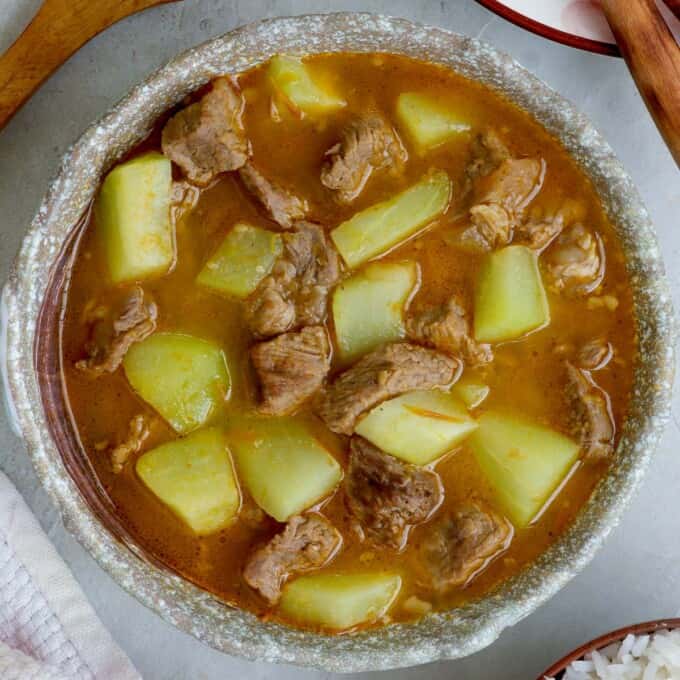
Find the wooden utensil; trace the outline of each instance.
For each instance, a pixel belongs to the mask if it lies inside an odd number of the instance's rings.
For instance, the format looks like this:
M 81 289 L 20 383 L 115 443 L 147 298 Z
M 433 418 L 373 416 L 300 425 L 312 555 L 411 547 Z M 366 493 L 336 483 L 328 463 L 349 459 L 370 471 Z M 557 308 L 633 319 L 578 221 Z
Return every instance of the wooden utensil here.
M 601 0 L 601 4 L 621 52 L 626 61 L 641 94 L 678 166 L 680 166 L 680 49 L 653 0 Z
M 16 41 L 0 59 L 0 130 L 44 80 L 84 44 L 96 35 L 120 19 L 150 7 L 176 0 L 45 0 L 32 21 Z

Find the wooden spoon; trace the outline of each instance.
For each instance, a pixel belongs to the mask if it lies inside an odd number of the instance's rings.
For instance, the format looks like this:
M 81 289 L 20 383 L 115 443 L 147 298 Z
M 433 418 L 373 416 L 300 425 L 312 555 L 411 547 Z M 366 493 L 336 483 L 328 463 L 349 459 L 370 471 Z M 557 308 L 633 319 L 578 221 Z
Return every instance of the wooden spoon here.
M 676 162 L 680 167 L 680 48 L 653 0 L 601 0 L 601 5 L 622 54 L 625 59 L 640 92 L 655 122 Z
M 0 59 L 0 130 L 45 79 L 83 45 L 96 35 L 120 19 L 150 7 L 176 0 L 45 0 L 35 17 L 16 41 Z

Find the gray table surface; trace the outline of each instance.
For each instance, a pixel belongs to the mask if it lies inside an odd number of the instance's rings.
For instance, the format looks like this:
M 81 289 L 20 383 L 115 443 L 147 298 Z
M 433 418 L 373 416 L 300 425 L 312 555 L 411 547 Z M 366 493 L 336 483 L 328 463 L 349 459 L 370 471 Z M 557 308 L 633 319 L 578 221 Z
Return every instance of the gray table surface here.
M 680 174 L 659 137 L 621 60 L 593 55 L 545 41 L 504 22 L 470 0 L 316 0 L 186 0 L 123 21 L 92 41 L 62 67 L 0 134 L 0 281 L 4 280 L 24 232 L 64 151 L 88 123 L 100 116 L 134 84 L 179 51 L 243 24 L 266 17 L 338 10 L 371 11 L 403 17 L 483 38 L 508 53 L 570 99 L 594 121 L 632 175 L 656 224 L 677 309 L 680 305 L 680 269 L 674 259 L 680 255 Z M 431 678 L 530 680 L 556 658 L 593 636 L 627 623 L 680 614 L 680 541 L 678 535 L 680 508 L 680 405 L 676 396 L 671 421 L 642 488 L 616 530 L 588 568 L 545 606 L 520 624 L 505 632 L 491 648 L 466 659 L 387 673 L 396 680 Z M 330 674 L 240 660 L 220 654 L 171 627 L 119 588 L 65 530 L 53 506 L 39 485 L 21 442 L 11 433 L 4 413 L 0 413 L 0 465 L 21 491 L 112 634 L 147 680 L 194 680 L 245 678 L 274 680 L 331 678 Z M 13 0 L 0 0 L 0 41 L 7 38 Z M 27 13 L 19 11 L 13 20 L 21 22 Z M 35 6 L 37 0 L 17 0 Z

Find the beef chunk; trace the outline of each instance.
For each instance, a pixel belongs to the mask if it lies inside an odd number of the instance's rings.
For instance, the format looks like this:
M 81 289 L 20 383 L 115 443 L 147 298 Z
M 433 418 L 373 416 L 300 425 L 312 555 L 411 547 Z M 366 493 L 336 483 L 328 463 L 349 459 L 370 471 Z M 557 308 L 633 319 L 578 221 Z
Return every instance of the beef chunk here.
M 603 338 L 596 338 L 582 345 L 578 351 L 576 360 L 578 367 L 587 370 L 598 370 L 604 367 L 611 359 L 613 355 L 613 349 L 611 344 Z
M 342 131 L 341 140 L 326 152 L 327 158 L 321 173 L 321 181 L 323 185 L 337 192 L 337 199 L 343 203 L 350 203 L 359 195 L 372 172 L 396 164 L 405 162 L 405 152 L 394 131 L 382 117 L 375 114 L 352 120 Z
M 270 218 L 276 222 L 284 229 L 290 229 L 295 222 L 304 218 L 309 208 L 307 202 L 280 185 L 264 176 L 252 163 L 248 162 L 239 171 L 239 176 L 248 190 L 262 205 Z
M 578 223 L 562 234 L 553 244 L 547 252 L 547 272 L 554 288 L 558 291 L 573 296 L 581 296 L 586 295 L 596 288 L 602 281 L 604 274 L 604 261 L 601 241 L 598 235 L 587 230 L 582 224 Z
M 89 350 L 89 357 L 76 363 L 77 368 L 87 372 L 96 377 L 106 372 L 112 373 L 119 367 L 128 349 L 135 343 L 145 339 L 156 329 L 157 307 L 153 301 L 145 299 L 145 295 L 142 287 L 136 286 L 127 300 L 121 316 L 112 322 L 112 332 L 107 332 L 108 338 L 104 343 L 93 342 Z M 101 325 L 106 323 L 104 319 L 98 323 L 101 331 Z
M 270 604 L 275 604 L 280 597 L 282 584 L 292 575 L 319 568 L 328 562 L 340 547 L 342 540 L 340 533 L 321 515 L 311 513 L 300 516 L 295 516 L 289 520 L 283 532 L 277 535 L 266 544 L 254 552 L 245 565 L 243 576 L 248 585 L 259 592 Z
M 286 256 L 296 269 L 298 281 L 298 288 L 296 294 L 296 313 L 298 324 L 307 325 L 321 322 L 325 317 L 327 290 L 336 283 L 340 274 L 340 265 L 338 255 L 326 236 L 322 226 L 308 222 L 302 222 L 297 225 L 294 233 L 284 235 L 284 247 Z
M 510 157 L 509 151 L 496 132 L 492 130 L 488 130 L 477 135 L 473 141 L 471 149 L 471 158 L 466 167 L 465 174 L 465 191 L 471 191 L 474 182 L 479 178 L 489 174 L 494 170 L 504 161 Z
M 522 243 L 535 250 L 543 250 L 549 245 L 569 226 L 585 217 L 586 209 L 582 203 L 568 198 L 555 213 L 549 214 L 535 214 L 523 224 L 519 225 L 515 231 L 515 241 Z M 542 213 L 540 207 L 537 212 Z
M 198 102 L 190 105 L 171 118 L 165 126 L 162 133 L 162 152 L 178 165 L 192 182 L 202 186 L 209 184 L 212 179 L 220 173 L 238 169 L 246 162 L 250 154 L 250 150 L 241 119 L 244 103 L 241 95 L 227 78 L 219 78 L 213 82 L 212 89 Z
M 520 213 L 534 196 L 542 184 L 544 167 L 541 161 L 531 158 L 508 158 L 501 163 L 496 170 L 479 182 L 477 203 L 495 204 L 501 206 L 514 216 Z
M 302 326 L 319 324 L 325 320 L 328 290 L 338 280 L 340 272 L 338 256 L 319 225 L 300 221 L 292 232 L 283 234 L 284 248 L 282 255 L 275 264 L 270 275 L 266 277 L 245 303 L 246 322 L 257 337 L 268 337 Z
M 383 452 L 364 439 L 354 436 L 351 441 L 351 451 L 345 486 L 348 506 L 369 537 L 378 543 L 388 545 L 398 549 L 404 544 L 411 526 L 425 521 L 441 503 L 443 492 L 439 477 L 435 472 L 403 462 Z
M 477 182 L 475 203 L 470 210 L 470 219 L 471 225 L 462 235 L 462 241 L 485 250 L 491 250 L 509 243 L 512 239 L 514 229 L 521 218 L 527 205 L 542 185 L 544 165 L 540 160 L 528 158 L 520 159 L 507 158 L 490 174 Z
M 295 279 L 296 275 L 295 268 L 287 261 L 282 259 L 275 264 L 271 274 L 263 280 L 256 291 L 245 302 L 245 314 L 248 325 L 253 333 L 258 337 L 263 338 L 270 337 L 284 332 L 296 326 L 296 307 L 294 297 L 296 286 Z
M 429 389 L 450 384 L 458 374 L 461 366 L 459 361 L 442 353 L 406 343 L 392 343 L 384 346 L 364 356 L 350 368 L 342 373 L 324 392 L 318 404 L 318 412 L 329 428 L 336 433 L 351 434 L 360 415 L 382 401 L 411 390 Z
M 463 240 L 473 244 L 484 250 L 492 250 L 506 245 L 512 240 L 513 230 L 513 222 L 510 214 L 503 206 L 496 204 L 482 204 L 473 205 L 469 213 L 471 225 L 463 234 Z
M 567 402 L 573 435 L 579 439 L 583 448 L 586 459 L 592 461 L 602 460 L 610 457 L 613 452 L 613 444 L 615 431 L 613 422 L 610 412 L 608 396 L 593 381 L 588 372 L 577 368 L 569 362 L 565 362 L 567 377 L 565 396 Z
M 434 347 L 445 352 L 462 357 L 467 364 L 474 365 L 487 363 L 493 360 L 493 356 L 490 346 L 486 344 L 479 344 L 471 337 L 470 328 L 464 309 L 455 298 L 451 298 L 447 303 L 441 306 L 428 309 L 418 315 L 409 317 L 406 322 L 406 327 L 409 338 Z
M 148 418 L 143 413 L 131 418 L 126 439 L 113 449 L 110 454 L 113 472 L 117 474 L 121 472 L 125 464 L 130 457 L 140 451 L 143 444 L 150 432 L 150 424 Z
M 535 220 L 530 220 L 519 226 L 515 232 L 516 240 L 533 249 L 537 250 L 541 250 L 549 245 L 562 231 L 564 227 L 564 222 L 561 214 L 558 214 L 553 217 Z
M 281 415 L 293 411 L 320 388 L 330 368 L 330 345 L 324 326 L 308 326 L 297 332 L 288 332 L 268 341 L 257 344 L 251 350 L 251 359 L 260 381 L 262 400 L 259 408 L 260 412 L 270 415 Z
M 489 509 L 483 509 L 478 503 L 470 502 L 444 517 L 432 527 L 422 545 L 423 560 L 433 587 L 440 592 L 464 585 L 481 570 L 495 557 L 507 547 L 512 536 L 512 526 L 503 518 Z

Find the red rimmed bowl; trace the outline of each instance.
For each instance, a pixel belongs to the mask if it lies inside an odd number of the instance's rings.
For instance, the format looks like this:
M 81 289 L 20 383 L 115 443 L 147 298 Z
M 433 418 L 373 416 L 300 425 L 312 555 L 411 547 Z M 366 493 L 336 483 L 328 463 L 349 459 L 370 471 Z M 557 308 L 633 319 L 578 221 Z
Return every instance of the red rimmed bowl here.
M 476 0 L 483 6 L 516 25 L 543 37 L 569 46 L 593 52 L 615 56 L 620 56 L 620 52 L 610 28 L 597 0 Z M 679 42 L 680 40 L 680 20 L 676 17 L 663 0 L 657 0 L 656 4 Z
M 612 644 L 623 641 L 630 634 L 638 636 L 651 634 L 663 630 L 671 630 L 680 629 L 680 618 L 669 618 L 635 624 L 609 632 L 582 645 L 568 654 L 538 676 L 537 680 L 545 680 L 545 678 L 554 678 L 560 680 L 570 664 L 583 658 L 586 654 L 603 649 Z

